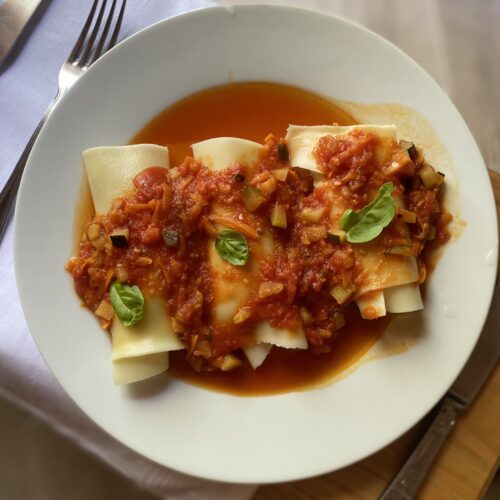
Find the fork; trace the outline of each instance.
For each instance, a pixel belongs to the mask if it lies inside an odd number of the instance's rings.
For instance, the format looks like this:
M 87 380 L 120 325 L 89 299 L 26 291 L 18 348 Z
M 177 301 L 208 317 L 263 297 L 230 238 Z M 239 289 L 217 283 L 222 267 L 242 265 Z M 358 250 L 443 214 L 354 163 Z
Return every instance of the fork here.
M 3 240 L 26 163 L 33 146 L 39 134 L 51 112 L 66 92 L 83 73 L 103 54 L 115 45 L 120 31 L 126 4 L 126 0 L 121 0 L 121 5 L 117 17 L 113 20 L 117 5 L 117 0 L 113 0 L 104 24 L 101 30 L 106 11 L 107 0 L 94 0 L 89 14 L 78 38 L 68 58 L 60 70 L 58 80 L 58 91 L 29 140 L 15 167 L 0 194 L 0 242 Z M 112 32 L 108 41 L 108 36 L 112 28 Z

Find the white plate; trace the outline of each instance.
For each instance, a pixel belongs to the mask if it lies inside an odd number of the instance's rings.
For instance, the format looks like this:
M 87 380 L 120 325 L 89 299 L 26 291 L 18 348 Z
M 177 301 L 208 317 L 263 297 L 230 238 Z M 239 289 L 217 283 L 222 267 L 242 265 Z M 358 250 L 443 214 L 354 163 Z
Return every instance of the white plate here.
M 487 174 L 474 140 L 456 109 L 432 79 L 401 51 L 371 32 L 343 20 L 316 13 L 284 7 L 254 6 L 201 10 L 161 22 L 128 39 L 106 55 L 81 78 L 55 110 L 34 147 L 22 183 L 16 210 L 15 245 L 17 281 L 24 310 L 32 333 L 46 361 L 65 390 L 94 421 L 127 446 L 168 467 L 206 478 L 238 482 L 269 482 L 291 480 L 327 472 L 348 465 L 378 450 L 405 432 L 437 402 L 462 368 L 476 341 L 486 315 L 494 283 L 497 246 L 495 207 Z M 242 398 L 212 392 L 174 381 L 165 388 L 161 378 L 146 390 L 117 389 L 112 383 L 109 339 L 98 328 L 92 315 L 80 307 L 69 276 L 62 267 L 71 253 L 74 209 L 82 176 L 81 151 L 92 146 L 124 143 L 153 116 L 175 100 L 199 90 L 229 80 L 267 80 L 297 85 L 334 98 L 365 102 L 394 102 L 410 105 L 430 120 L 453 157 L 461 184 L 459 204 L 466 224 L 462 237 L 448 248 L 432 279 L 424 314 L 406 322 L 422 336 L 418 344 L 403 354 L 368 363 L 336 384 L 325 388 L 270 397 Z

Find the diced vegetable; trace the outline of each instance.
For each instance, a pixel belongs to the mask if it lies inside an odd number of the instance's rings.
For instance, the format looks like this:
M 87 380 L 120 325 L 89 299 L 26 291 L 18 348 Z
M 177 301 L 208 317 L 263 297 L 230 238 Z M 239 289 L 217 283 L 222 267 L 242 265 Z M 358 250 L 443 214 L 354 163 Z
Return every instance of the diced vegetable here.
M 252 186 L 245 186 L 242 190 L 242 198 L 246 208 L 251 212 L 256 210 L 263 202 L 264 204 L 265 199 L 261 192 L 256 188 Z
M 235 356 L 231 354 L 227 354 L 222 361 L 219 366 L 222 371 L 229 371 L 234 369 L 240 366 L 241 365 L 241 361 Z
M 258 184 L 259 186 L 259 191 L 264 194 L 268 195 L 272 193 L 276 190 L 276 182 L 275 178 L 271 175 L 268 179 Z
M 277 148 L 278 156 L 279 160 L 283 162 L 288 162 L 289 160 L 289 154 L 288 150 L 287 145 L 283 143 L 279 143 Z
M 312 315 L 305 307 L 301 307 L 299 311 L 303 324 L 307 326 L 308 325 L 312 324 L 314 321 L 314 319 Z
M 237 312 L 233 318 L 233 322 L 236 324 L 240 324 L 247 320 L 251 315 L 252 314 L 250 309 L 246 308 L 240 308 Z
M 436 235 L 436 228 L 433 226 L 431 226 L 429 230 L 429 232 L 426 239 L 430 241 L 430 240 L 434 240 Z
M 438 182 L 437 175 L 433 167 L 429 165 L 425 164 L 427 165 L 424 165 L 420 172 L 420 178 L 423 184 L 426 188 L 430 188 L 431 187 Z
M 178 231 L 174 230 L 167 230 L 163 233 L 163 237 L 165 245 L 170 248 L 177 248 L 179 245 L 179 235 Z
M 95 311 L 94 311 L 96 315 L 109 321 L 114 317 L 114 311 L 112 306 L 111 303 L 106 300 L 102 300 L 101 302 Z
M 99 238 L 100 236 L 101 229 L 101 225 L 97 223 L 93 223 L 88 226 L 87 231 L 87 235 L 89 239 L 89 240 L 93 241 Z
M 177 334 L 182 333 L 184 333 L 186 329 L 184 325 L 178 320 L 174 317 L 171 317 L 170 321 L 173 332 Z
M 445 174 L 439 171 L 438 170 L 436 177 L 436 184 L 440 185 L 444 182 L 445 176 Z
M 258 292 L 258 298 L 264 298 L 280 293 L 284 289 L 284 285 L 282 283 L 274 282 L 264 282 L 260 284 Z
M 282 168 L 278 169 L 275 169 L 271 170 L 272 175 L 274 176 L 276 180 L 283 182 L 286 181 L 288 174 L 288 168 Z
M 242 182 L 244 181 L 246 177 L 242 174 L 238 172 L 234 177 L 234 180 L 238 182 Z
M 327 238 L 327 231 L 325 225 L 316 225 L 312 226 L 307 226 L 302 229 L 301 235 L 301 239 L 302 243 L 307 245 L 313 242 L 321 240 Z
M 339 230 L 334 231 L 332 230 L 333 231 L 328 231 L 327 236 L 328 241 L 335 244 L 339 244 L 345 242 L 347 234 L 345 231 Z
M 414 143 L 410 142 L 411 141 L 400 140 L 399 143 L 399 148 L 403 150 L 407 151 L 409 156 L 413 161 L 417 159 L 418 155 L 418 153 Z
M 390 175 L 408 176 L 412 176 L 415 171 L 415 166 L 408 152 L 403 150 L 399 150 L 393 154 L 393 159 L 386 169 L 386 173 Z
M 318 223 L 324 215 L 325 211 L 325 207 L 320 207 L 314 208 L 308 207 L 304 207 L 300 214 L 300 218 L 306 222 L 313 223 Z
M 116 277 L 119 282 L 124 283 L 128 281 L 129 277 L 128 273 L 124 266 L 122 264 L 118 263 L 116 267 L 116 271 L 115 273 Z
M 416 213 L 405 209 L 399 209 L 398 214 L 399 217 L 406 223 L 416 223 Z
M 285 228 L 287 227 L 287 222 L 286 211 L 283 205 L 276 203 L 271 210 L 271 223 L 274 227 Z
M 342 311 L 338 309 L 334 309 L 332 313 L 331 312 L 332 316 L 335 326 L 336 331 L 344 326 L 345 326 L 346 322 L 344 315 Z
M 352 289 L 344 287 L 340 285 L 336 285 L 331 289 L 330 293 L 333 298 L 337 301 L 339 305 L 341 305 L 347 302 L 352 296 L 354 292 Z
M 111 242 L 113 246 L 119 248 L 123 248 L 127 246 L 128 245 L 129 235 L 129 230 L 130 229 L 127 228 L 123 229 L 114 229 L 110 236 Z

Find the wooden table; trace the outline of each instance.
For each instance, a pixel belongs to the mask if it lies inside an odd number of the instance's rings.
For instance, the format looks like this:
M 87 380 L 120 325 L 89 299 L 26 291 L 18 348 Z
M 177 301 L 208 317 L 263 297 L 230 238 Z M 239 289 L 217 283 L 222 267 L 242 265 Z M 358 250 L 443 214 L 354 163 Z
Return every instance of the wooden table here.
M 419 499 L 471 500 L 481 498 L 494 476 L 499 466 L 500 448 L 500 364 L 496 368 L 478 397 L 457 423 L 443 449 L 433 466 L 421 490 Z M 387 447 L 366 459 L 352 466 L 329 474 L 306 480 L 280 484 L 263 486 L 258 489 L 253 500 L 329 500 L 360 499 L 372 500 L 378 497 L 396 474 L 419 440 L 433 417 L 431 413 L 407 433 Z M 494 188 L 497 205 L 497 211 L 500 221 L 500 174 L 490 171 L 491 180 Z

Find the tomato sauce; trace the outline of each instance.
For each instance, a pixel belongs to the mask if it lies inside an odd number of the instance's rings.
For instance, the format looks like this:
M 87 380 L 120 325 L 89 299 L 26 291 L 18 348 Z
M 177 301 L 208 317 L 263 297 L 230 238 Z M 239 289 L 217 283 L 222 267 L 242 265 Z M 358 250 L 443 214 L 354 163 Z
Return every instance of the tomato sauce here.
M 220 136 L 233 136 L 261 142 L 269 132 L 279 137 L 284 137 L 289 124 L 312 125 L 337 123 L 341 125 L 351 125 L 356 123 L 352 117 L 328 100 L 297 88 L 271 83 L 239 83 L 225 85 L 205 90 L 177 102 L 159 114 L 132 138 L 131 144 L 152 143 L 168 146 L 171 165 L 176 165 L 191 153 L 190 145 L 198 141 Z M 303 389 L 328 380 L 359 359 L 381 336 L 391 318 L 372 321 L 368 324 L 360 318 L 354 306 L 346 313 L 346 325 L 333 341 L 331 351 L 321 355 L 302 350 L 273 349 L 263 365 L 256 370 L 252 369 L 248 362 L 232 372 L 196 372 L 185 360 L 184 352 L 171 353 L 169 373 L 183 380 L 215 390 L 245 395 L 269 394 Z
M 381 237 L 382 250 L 417 256 L 423 282 L 427 268 L 420 255 L 428 240 L 435 238 L 438 244 L 446 239 L 447 216 L 441 212 L 438 201 L 439 186 L 424 188 L 418 172 L 424 168 L 423 156 L 413 158 L 391 141 L 392 162 L 377 164 L 378 136 L 357 130 L 344 139 L 327 136 L 320 140 L 314 152 L 318 165 L 329 182 L 314 189 L 312 173 L 291 167 L 282 154 L 287 125 L 355 124 L 351 117 L 329 101 L 299 89 L 266 82 L 222 85 L 190 96 L 169 107 L 138 132 L 130 143 L 153 143 L 168 146 L 172 170 L 151 166 L 134 178 L 134 190 L 115 201 L 109 213 L 93 216 L 86 221 L 77 254 L 66 266 L 74 278 L 76 291 L 87 306 L 98 315 L 105 330 L 111 326 L 109 287 L 114 280 L 139 286 L 145 297 L 164 296 L 172 327 L 187 349 L 170 354 L 170 373 L 181 379 L 216 390 L 245 395 L 269 394 L 301 389 L 325 382 L 357 360 L 379 339 L 391 318 L 363 321 L 356 307 L 332 292 L 334 286 L 351 296 L 364 278 L 350 243 L 332 240 L 326 231 L 334 196 L 343 198 L 346 206 L 357 210 L 367 205 L 384 182 L 393 182 L 395 192 L 410 210 L 399 212 Z M 192 143 L 219 136 L 233 136 L 265 143 L 256 162 L 250 166 L 237 163 L 221 171 L 212 171 L 190 157 Z M 309 349 L 273 349 L 263 365 L 254 371 L 240 350 L 255 343 L 255 327 L 263 321 L 276 328 L 303 329 Z M 216 278 L 209 257 L 222 225 L 241 236 L 254 259 L 242 267 L 232 265 Z M 246 296 L 227 320 L 214 320 L 214 309 L 231 280 L 241 283 Z M 274 207 L 280 209 L 286 225 L 272 224 Z M 116 246 L 111 237 L 126 231 L 126 244 Z M 267 255 L 262 242 L 265 232 L 275 248 Z M 403 175 L 390 173 L 388 165 L 398 164 Z M 242 363 L 237 368 L 227 372 L 227 361 Z M 286 170 L 285 179 L 277 179 L 276 169 Z M 402 217 L 415 219 L 408 230 Z M 437 175 L 430 166 L 429 176 Z

